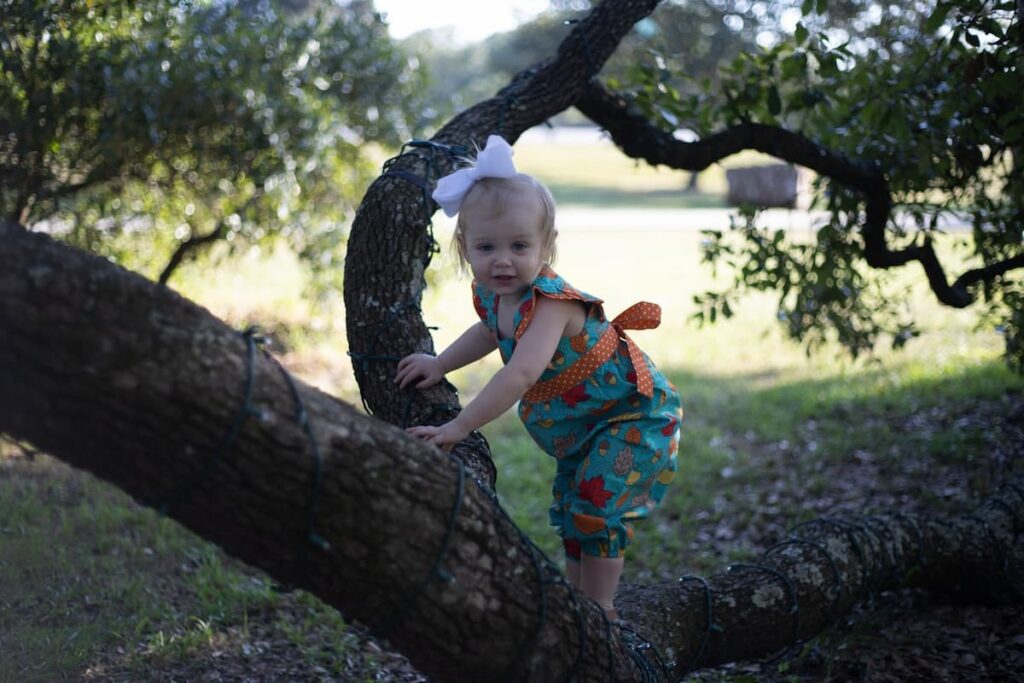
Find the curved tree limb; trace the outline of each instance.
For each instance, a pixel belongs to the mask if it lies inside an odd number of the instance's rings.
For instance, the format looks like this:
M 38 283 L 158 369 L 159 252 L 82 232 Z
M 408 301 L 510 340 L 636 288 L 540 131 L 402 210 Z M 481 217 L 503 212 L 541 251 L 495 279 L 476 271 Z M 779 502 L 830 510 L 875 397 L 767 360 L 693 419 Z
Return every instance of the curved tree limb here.
M 634 655 L 640 654 L 662 679 L 677 680 L 688 667 L 761 656 L 814 635 L 870 591 L 915 584 L 938 592 L 998 597 L 1020 591 L 1024 556 L 1024 486 L 1011 485 L 969 514 L 947 521 L 921 515 L 815 521 L 793 530 L 793 538 L 753 562 L 706 579 L 622 588 L 616 602 L 628 625 L 607 624 L 598 605 L 577 594 L 502 512 L 489 490 L 466 477 L 461 462 L 299 381 L 292 388 L 282 368 L 214 316 L 169 290 L 105 261 L 9 223 L 0 228 L 0 349 L 0 431 L 111 482 L 282 583 L 304 588 L 389 640 L 423 672 L 437 680 L 641 680 Z M 654 648 L 630 650 L 631 631 L 649 639 Z M 235 438 L 224 436 L 242 415 Z M 654 652 L 660 653 L 666 671 L 659 671 Z M 309 422 L 298 420 L 298 399 Z
M 436 177 L 453 169 L 454 160 L 441 147 L 421 147 L 392 161 L 387 172 L 370 186 L 357 213 L 348 244 L 345 272 L 345 298 L 347 331 L 356 377 L 366 408 L 375 415 L 400 426 L 448 421 L 460 410 L 454 388 L 444 382 L 428 390 L 396 390 L 393 381 L 396 360 L 411 352 L 433 350 L 433 343 L 419 311 L 425 269 L 434 245 L 428 233 L 431 217 L 438 207 L 427 197 Z M 524 131 L 569 107 L 579 96 L 588 81 L 605 62 L 634 23 L 650 13 L 660 0 L 605 0 L 575 27 L 562 42 L 554 58 L 522 72 L 495 96 L 464 111 L 438 131 L 431 142 L 471 150 L 473 142 L 483 142 L 489 133 L 499 132 L 511 143 Z M 496 474 L 485 440 L 477 433 L 455 448 L 477 478 L 493 485 Z
M 282 583 L 306 589 L 391 642 L 423 672 L 438 680 L 564 680 L 574 669 L 582 680 L 633 680 L 636 672 L 598 606 L 575 593 L 499 508 L 490 490 L 466 477 L 461 462 L 296 379 L 293 386 L 276 361 L 205 310 L 167 289 L 110 263 L 13 224 L 0 222 L 0 431 L 111 482 Z
M 205 245 L 223 238 L 225 234 L 226 222 L 220 221 L 216 227 L 205 235 L 194 236 L 180 242 L 158 277 L 158 284 L 166 285 L 171 276 L 189 255 L 196 250 Z
M 727 156 L 746 149 L 753 149 L 805 167 L 862 192 L 865 196 L 865 218 L 862 230 L 865 259 L 874 268 L 894 268 L 916 260 L 922 265 L 931 289 L 942 304 L 958 308 L 968 307 L 975 299 L 969 288 L 976 283 L 990 281 L 1013 269 L 1024 267 L 1024 255 L 1019 255 L 985 267 L 968 270 L 950 284 L 930 240 L 894 251 L 888 248 L 885 238 L 885 227 L 890 217 L 892 202 L 889 186 L 882 170 L 876 166 L 848 159 L 821 146 L 801 134 L 765 124 L 742 123 L 695 142 L 685 142 L 654 126 L 643 116 L 632 110 L 624 97 L 609 92 L 593 80 L 575 105 L 582 113 L 609 132 L 613 140 L 628 156 L 677 169 L 699 171 Z
M 211 231 L 205 235 L 193 236 L 180 242 L 168 261 L 158 278 L 159 284 L 166 285 L 170 278 L 179 266 L 199 248 L 223 238 L 227 232 L 227 217 L 222 217 Z M 260 187 L 250 195 L 243 205 L 233 213 L 242 214 L 264 195 L 263 191 Z

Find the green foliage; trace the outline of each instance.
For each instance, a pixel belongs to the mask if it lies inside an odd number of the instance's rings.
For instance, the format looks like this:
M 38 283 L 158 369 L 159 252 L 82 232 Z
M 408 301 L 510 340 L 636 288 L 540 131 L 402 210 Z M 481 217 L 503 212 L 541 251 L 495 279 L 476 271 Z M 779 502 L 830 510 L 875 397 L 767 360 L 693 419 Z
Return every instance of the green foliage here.
M 0 209 L 5 217 L 49 229 L 74 243 L 156 276 L 179 245 L 209 234 L 237 248 L 282 237 L 316 266 L 337 266 L 345 218 L 373 170 L 363 149 L 368 142 L 396 143 L 410 134 L 404 116 L 418 75 L 390 42 L 385 26 L 369 2 L 311 2 L 300 12 L 294 2 L 211 3 L 195 1 L 20 2 L 0 1 Z
M 824 147 L 859 163 L 874 165 L 884 173 L 892 194 L 893 211 L 885 233 L 892 250 L 924 242 L 940 231 L 941 220 L 951 218 L 973 226 L 971 253 L 965 256 L 967 268 L 991 265 L 1021 255 L 1021 220 L 1024 215 L 1024 175 L 1020 173 L 1024 138 L 1024 109 L 1020 105 L 1021 26 L 1013 3 L 988 0 L 914 2 L 901 8 L 869 3 L 829 3 L 807 0 L 801 5 L 805 16 L 790 36 L 776 32 L 763 49 L 737 55 L 723 70 L 720 82 L 705 81 L 702 93 L 686 93 L 674 85 L 671 69 L 639 65 L 629 81 L 638 107 L 666 131 L 685 125 L 702 137 L 743 122 L 757 122 L 801 132 Z M 709 321 L 726 312 L 722 306 L 742 290 L 776 290 L 780 295 L 779 317 L 790 334 L 813 347 L 833 335 L 854 355 L 872 350 L 882 335 L 899 347 L 916 333 L 912 322 L 901 318 L 898 302 L 885 300 L 863 272 L 863 244 L 857 230 L 863 221 L 864 197 L 826 177 L 818 181 L 819 203 L 830 215 L 812 243 L 802 244 L 780 235 L 768 236 L 753 228 L 753 217 L 747 215 L 730 236 L 711 235 L 706 256 L 709 263 L 724 259 L 737 270 L 730 293 L 709 293 L 696 300 L 702 307 L 697 319 Z M 1024 360 L 1020 331 L 1022 297 L 1012 271 L 978 289 L 984 319 L 1001 326 L 1007 339 L 1007 358 L 1019 368 Z M 841 19 L 828 24 L 833 6 L 840 5 Z M 959 263 L 947 268 L 947 277 L 954 280 Z M 744 244 L 725 247 L 730 239 Z
M 418 56 L 431 78 L 425 97 L 429 106 L 421 125 L 430 125 L 495 94 L 518 72 L 550 58 L 573 27 L 566 22 L 581 19 L 589 8 L 586 2 L 552 2 L 554 11 L 547 12 L 509 32 L 496 34 L 479 43 L 462 47 L 451 47 L 443 31 L 425 31 L 409 37 L 402 46 Z M 696 90 L 701 78 L 716 79 L 718 63 L 752 47 L 754 38 L 754 23 L 749 21 L 735 29 L 723 23 L 724 17 L 734 11 L 727 4 L 712 0 L 692 0 L 685 3 L 663 2 L 625 38 L 601 71 L 601 77 L 614 85 L 626 83 L 653 68 L 666 78 L 671 74 L 676 87 Z M 567 111 L 555 118 L 566 124 L 580 123 L 579 115 Z M 656 58 L 660 67 L 650 67 L 649 63 Z M 677 76 L 685 71 L 685 78 Z

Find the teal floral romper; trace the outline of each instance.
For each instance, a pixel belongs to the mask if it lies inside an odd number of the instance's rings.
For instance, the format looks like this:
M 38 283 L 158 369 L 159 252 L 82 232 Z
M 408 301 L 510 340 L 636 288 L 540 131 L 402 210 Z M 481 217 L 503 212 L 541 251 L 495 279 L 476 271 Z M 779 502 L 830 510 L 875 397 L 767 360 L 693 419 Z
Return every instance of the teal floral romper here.
M 567 556 L 578 561 L 581 554 L 612 558 L 622 554 L 633 536 L 631 521 L 647 517 L 661 500 L 676 471 L 676 455 L 682 411 L 675 387 L 658 371 L 648 357 L 625 334 L 624 329 L 650 329 L 660 324 L 660 308 L 645 302 L 637 303 L 611 322 L 605 318 L 601 300 L 574 288 L 546 266 L 521 298 L 514 314 L 514 339 L 502 339 L 497 328 L 498 297 L 474 281 L 473 302 L 478 315 L 496 337 L 503 362 L 509 363 L 517 341 L 529 326 L 537 296 L 580 301 L 586 310 L 586 322 L 580 335 L 562 338 L 552 359 L 538 381 L 521 399 L 518 413 L 527 430 L 542 450 L 558 459 L 549 521 L 563 540 Z

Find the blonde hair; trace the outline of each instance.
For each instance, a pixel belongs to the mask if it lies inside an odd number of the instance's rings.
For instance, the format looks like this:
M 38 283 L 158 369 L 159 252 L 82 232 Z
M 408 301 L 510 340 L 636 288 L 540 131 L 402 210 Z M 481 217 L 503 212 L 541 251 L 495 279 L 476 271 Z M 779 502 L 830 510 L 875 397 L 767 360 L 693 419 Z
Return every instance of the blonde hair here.
M 556 257 L 555 202 L 550 190 L 542 183 L 527 174 L 519 173 L 509 178 L 487 177 L 477 180 L 466 195 L 460 208 L 452 242 L 452 247 L 458 261 L 460 269 L 464 274 L 467 270 L 468 261 L 465 249 L 465 238 L 468 220 L 466 215 L 482 212 L 490 216 L 500 215 L 512 204 L 531 200 L 535 201 L 540 212 L 540 234 L 542 241 L 542 253 L 545 263 L 549 265 L 553 263 Z

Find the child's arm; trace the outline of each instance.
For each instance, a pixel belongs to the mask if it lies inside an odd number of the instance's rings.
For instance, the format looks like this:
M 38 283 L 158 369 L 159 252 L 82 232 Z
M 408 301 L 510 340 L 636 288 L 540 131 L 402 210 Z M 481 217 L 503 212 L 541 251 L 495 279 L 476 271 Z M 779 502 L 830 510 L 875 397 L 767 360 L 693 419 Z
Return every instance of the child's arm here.
M 538 379 L 550 361 L 567 326 L 579 304 L 575 302 L 538 298 L 533 320 L 518 342 L 510 362 L 492 378 L 477 397 L 453 420 L 440 426 L 420 426 L 407 429 L 409 433 L 435 444 L 447 450 L 453 445 L 463 440 L 472 431 L 501 415 L 520 399 Z
M 413 381 L 422 378 L 415 386 L 420 389 L 426 388 L 439 382 L 445 374 L 482 358 L 497 348 L 497 342 L 493 335 L 483 322 L 479 322 L 469 328 L 454 342 L 438 356 L 420 353 L 409 355 L 399 361 L 395 381 L 403 388 Z

